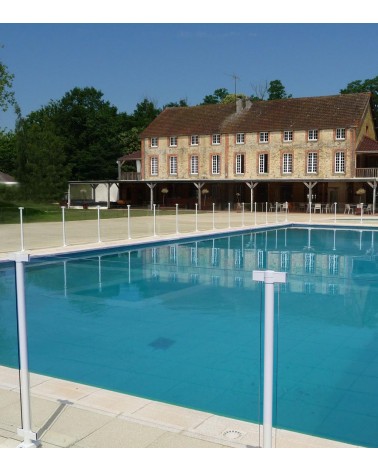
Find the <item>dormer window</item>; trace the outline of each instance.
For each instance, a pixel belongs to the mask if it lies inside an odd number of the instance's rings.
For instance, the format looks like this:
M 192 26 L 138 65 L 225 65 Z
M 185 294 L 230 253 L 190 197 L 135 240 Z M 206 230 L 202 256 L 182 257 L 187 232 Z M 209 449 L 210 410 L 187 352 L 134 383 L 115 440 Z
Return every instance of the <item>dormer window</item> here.
M 191 138 L 191 143 L 189 143 L 193 146 L 198 146 L 199 142 L 199 136 L 197 135 L 192 135 Z
M 174 137 L 170 137 L 170 147 L 177 147 L 177 136 L 172 136 Z
M 345 128 L 337 128 L 336 131 L 336 139 L 339 140 L 345 140 Z
M 156 137 L 152 137 L 151 140 L 151 147 L 158 147 L 158 138 Z
M 236 136 L 236 144 L 244 144 L 245 142 L 245 134 L 243 133 L 237 133 Z
M 212 144 L 215 145 L 219 145 L 221 141 L 221 135 L 219 134 L 213 134 L 212 137 Z
M 318 131 L 317 129 L 313 129 L 308 131 L 308 140 L 311 141 L 317 141 L 318 139 Z

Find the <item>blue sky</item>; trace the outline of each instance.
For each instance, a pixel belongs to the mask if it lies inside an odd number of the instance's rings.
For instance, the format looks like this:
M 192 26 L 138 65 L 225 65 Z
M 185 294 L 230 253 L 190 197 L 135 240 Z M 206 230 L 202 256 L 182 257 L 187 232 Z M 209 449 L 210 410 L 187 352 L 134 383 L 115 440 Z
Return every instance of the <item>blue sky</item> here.
M 233 73 L 238 76 L 237 91 L 249 95 L 253 93 L 253 88 L 275 79 L 281 80 L 287 91 L 296 97 L 336 94 L 352 80 L 373 78 L 378 75 L 378 67 L 374 50 L 378 41 L 378 24 L 286 23 L 120 23 L 45 23 L 8 23 L 0 25 L 0 58 L 15 75 L 14 90 L 23 114 L 26 115 L 53 100 L 58 99 L 74 87 L 92 86 L 102 91 L 105 99 L 122 111 L 132 114 L 137 103 L 148 97 L 161 107 L 169 102 L 186 98 L 190 105 L 199 104 L 205 96 L 218 88 L 226 88 L 232 93 L 234 89 Z M 12 129 L 14 125 L 14 113 L 1 113 L 0 127 Z

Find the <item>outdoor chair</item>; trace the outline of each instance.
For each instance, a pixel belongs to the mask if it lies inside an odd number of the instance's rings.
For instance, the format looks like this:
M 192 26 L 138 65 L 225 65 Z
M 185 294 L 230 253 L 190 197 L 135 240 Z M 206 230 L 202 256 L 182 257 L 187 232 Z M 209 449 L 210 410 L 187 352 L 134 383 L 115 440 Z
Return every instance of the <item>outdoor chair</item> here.
M 321 204 L 319 203 L 315 203 L 313 212 L 316 213 L 317 210 L 320 214 L 321 212 Z
M 372 204 L 368 204 L 365 210 L 365 213 L 368 214 L 372 214 L 372 209 L 373 211 Z
M 351 204 L 345 204 L 344 214 L 346 213 L 350 214 L 351 212 L 353 215 L 353 210 L 350 205 Z
M 326 213 L 330 213 L 331 211 L 331 207 L 329 203 L 327 203 L 324 208 L 324 212 Z

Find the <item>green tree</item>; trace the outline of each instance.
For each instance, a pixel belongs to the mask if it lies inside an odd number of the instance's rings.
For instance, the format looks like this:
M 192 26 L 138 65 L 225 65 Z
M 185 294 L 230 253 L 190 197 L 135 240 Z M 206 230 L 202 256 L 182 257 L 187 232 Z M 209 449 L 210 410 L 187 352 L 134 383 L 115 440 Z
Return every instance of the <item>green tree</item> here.
M 274 81 L 270 81 L 268 89 L 267 88 L 268 94 L 268 100 L 274 100 L 281 99 L 292 98 L 292 94 L 288 95 L 286 92 L 285 88 L 280 80 L 272 80 Z
M 243 94 L 229 94 L 222 99 L 221 103 L 227 104 L 228 103 L 233 103 L 238 99 L 246 99 L 250 98 Z
M 122 144 L 122 154 L 126 155 L 134 152 L 140 150 L 140 142 L 139 135 L 141 131 L 139 128 L 134 127 L 130 129 L 130 130 L 122 132 L 120 135 L 120 139 Z
M 150 100 L 145 98 L 142 102 L 138 103 L 130 120 L 130 128 L 136 127 L 140 130 L 144 129 L 160 114 L 161 110 L 155 104 L 155 103 Z
M 16 137 L 14 132 L 8 131 L 0 130 L 0 171 L 11 175 L 15 175 L 17 164 Z
M 168 104 L 164 105 L 163 109 L 170 107 L 188 107 L 187 99 L 180 99 L 179 102 L 169 102 Z
M 371 92 L 372 95 L 373 113 L 375 124 L 376 132 L 378 135 L 378 76 L 362 81 L 363 80 L 356 80 L 351 82 L 347 84 L 346 88 L 340 90 L 340 94 L 360 93 L 365 92 Z
M 15 106 L 16 102 L 13 90 L 12 90 L 14 75 L 9 72 L 8 68 L 5 64 L 0 61 L 0 109 L 4 112 L 8 110 L 9 106 Z
M 19 177 L 23 197 L 35 201 L 43 201 L 56 200 L 62 198 L 67 188 L 67 182 L 70 174 L 70 170 L 66 163 L 66 158 L 64 150 L 64 140 L 58 136 L 51 123 L 38 124 L 34 123 L 28 125 L 24 123 L 22 133 L 22 141 L 18 150 L 22 171 Z
M 207 95 L 205 96 L 201 105 L 210 104 L 214 104 L 221 103 L 229 94 L 228 90 L 224 88 L 219 88 L 221 89 L 216 89 L 212 95 Z

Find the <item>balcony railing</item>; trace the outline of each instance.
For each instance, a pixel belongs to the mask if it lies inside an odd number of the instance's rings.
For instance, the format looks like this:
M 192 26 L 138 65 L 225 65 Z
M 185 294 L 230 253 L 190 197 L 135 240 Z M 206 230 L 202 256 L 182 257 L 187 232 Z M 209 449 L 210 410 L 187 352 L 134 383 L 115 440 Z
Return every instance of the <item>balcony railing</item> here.
M 135 172 L 121 172 L 120 179 L 120 180 L 124 180 L 133 181 L 131 180 L 137 181 L 141 180 L 141 173 Z
M 356 168 L 356 177 L 371 178 L 377 178 L 378 176 L 378 168 Z

